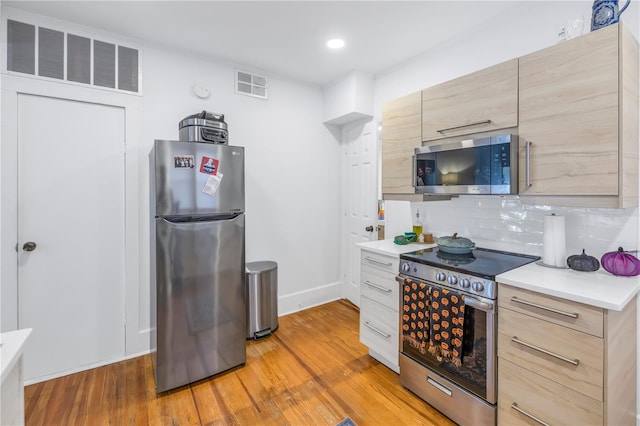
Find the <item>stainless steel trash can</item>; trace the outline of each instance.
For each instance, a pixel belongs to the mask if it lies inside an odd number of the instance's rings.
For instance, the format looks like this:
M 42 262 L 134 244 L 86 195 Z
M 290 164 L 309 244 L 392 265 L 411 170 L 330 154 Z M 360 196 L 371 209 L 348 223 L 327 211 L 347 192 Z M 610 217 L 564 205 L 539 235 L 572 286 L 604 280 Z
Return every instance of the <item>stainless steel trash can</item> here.
M 247 339 L 259 339 L 271 335 L 278 327 L 277 290 L 277 263 L 272 261 L 259 261 L 246 264 L 246 289 L 247 313 Z

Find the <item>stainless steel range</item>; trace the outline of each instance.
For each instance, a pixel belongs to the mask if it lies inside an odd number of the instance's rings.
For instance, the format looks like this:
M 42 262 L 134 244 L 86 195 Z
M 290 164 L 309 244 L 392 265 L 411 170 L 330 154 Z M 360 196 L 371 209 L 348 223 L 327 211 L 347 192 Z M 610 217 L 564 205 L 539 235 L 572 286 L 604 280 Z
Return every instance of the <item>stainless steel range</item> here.
M 400 380 L 403 385 L 457 423 L 463 425 L 494 425 L 496 421 L 497 379 L 497 315 L 496 311 L 497 293 L 496 275 L 537 260 L 539 257 L 479 248 L 468 254 L 449 254 L 434 248 L 400 255 L 400 273 L 398 277 L 401 287 L 401 322 Z

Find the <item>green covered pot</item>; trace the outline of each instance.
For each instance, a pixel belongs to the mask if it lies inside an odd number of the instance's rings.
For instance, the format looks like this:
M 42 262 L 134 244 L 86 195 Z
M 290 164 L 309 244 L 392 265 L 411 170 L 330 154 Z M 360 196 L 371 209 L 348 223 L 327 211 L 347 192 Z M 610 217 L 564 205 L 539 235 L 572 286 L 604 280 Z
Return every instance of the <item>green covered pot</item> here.
M 446 253 L 459 254 L 464 254 L 471 253 L 474 248 L 475 250 L 475 243 L 469 239 L 464 237 L 458 237 L 458 233 L 454 233 L 452 236 L 448 236 L 440 237 L 436 239 L 436 243 L 439 249 L 440 250 Z

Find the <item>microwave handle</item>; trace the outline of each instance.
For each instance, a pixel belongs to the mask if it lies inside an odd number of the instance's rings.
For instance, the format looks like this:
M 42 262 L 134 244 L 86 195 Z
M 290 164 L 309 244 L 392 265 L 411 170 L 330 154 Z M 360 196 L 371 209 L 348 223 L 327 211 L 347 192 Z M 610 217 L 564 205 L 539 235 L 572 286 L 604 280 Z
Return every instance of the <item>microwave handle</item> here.
M 417 187 L 416 183 L 417 179 L 416 172 L 417 174 L 417 166 L 416 164 L 417 160 L 417 156 L 414 154 L 412 157 L 412 174 L 411 172 L 412 180 L 412 186 L 414 189 L 414 193 L 417 193 Z

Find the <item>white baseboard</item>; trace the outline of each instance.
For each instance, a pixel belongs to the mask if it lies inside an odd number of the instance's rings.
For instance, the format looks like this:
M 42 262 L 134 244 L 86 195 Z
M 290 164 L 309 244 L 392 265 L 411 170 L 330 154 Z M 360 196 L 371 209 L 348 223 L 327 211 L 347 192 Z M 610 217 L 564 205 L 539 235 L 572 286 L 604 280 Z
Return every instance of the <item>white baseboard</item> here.
M 340 299 L 341 297 L 341 282 L 337 282 L 302 291 L 279 296 L 278 301 L 278 316 L 281 316 L 299 311 Z
M 25 386 L 34 384 L 39 383 L 45 381 L 54 379 L 84 371 L 104 366 L 122 361 L 126 358 L 123 357 L 118 357 L 110 359 L 101 361 L 62 371 L 33 378 L 25 378 L 24 383 Z

